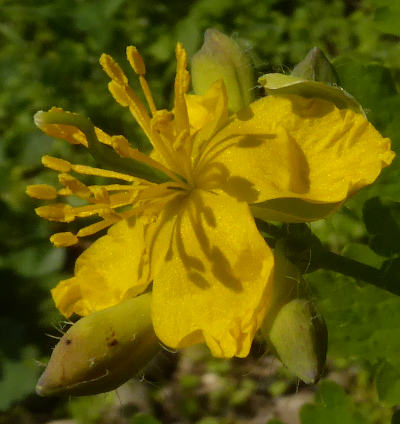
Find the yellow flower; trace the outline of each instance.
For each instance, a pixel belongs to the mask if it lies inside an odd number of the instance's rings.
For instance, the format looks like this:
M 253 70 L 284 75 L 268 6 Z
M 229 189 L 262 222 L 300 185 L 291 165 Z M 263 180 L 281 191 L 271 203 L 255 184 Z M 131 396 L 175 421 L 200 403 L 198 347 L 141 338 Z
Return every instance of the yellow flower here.
M 253 214 L 264 219 L 280 219 L 284 221 L 306 221 L 320 218 L 332 212 L 357 190 L 375 180 L 383 167 L 390 164 L 394 155 L 390 148 L 390 140 L 383 138 L 363 116 L 347 109 L 339 110 L 333 103 L 320 99 L 307 99 L 296 96 L 269 96 L 256 101 L 233 116 L 229 116 L 226 89 L 221 81 L 216 82 L 204 96 L 188 94 L 190 76 L 187 70 L 187 57 L 182 45 L 178 43 L 174 106 L 172 111 L 157 110 L 145 78 L 145 68 L 142 58 L 134 47 L 127 47 L 127 57 L 139 79 L 148 107 L 143 104 L 128 85 L 128 78 L 110 56 L 103 55 L 99 61 L 111 79 L 109 89 L 117 102 L 128 108 L 154 147 L 150 157 L 132 148 L 123 136 L 110 136 L 96 127 L 93 134 L 73 125 L 76 116 L 57 109 L 36 114 L 36 124 L 48 134 L 76 144 L 90 145 L 89 137 L 113 148 L 119 157 L 148 165 L 165 176 L 164 181 L 154 182 L 126 173 L 74 164 L 49 156 L 42 157 L 44 165 L 59 172 L 60 190 L 44 185 L 28 187 L 28 195 L 44 199 L 73 195 L 88 201 L 86 206 L 73 207 L 63 202 L 37 208 L 37 214 L 49 220 L 69 222 L 76 218 L 98 215 L 102 220 L 81 229 L 77 234 L 59 233 L 51 237 L 56 246 L 70 246 L 81 238 L 110 226 L 108 233 L 92 244 L 77 260 L 74 277 L 61 282 L 52 292 L 57 307 L 66 316 L 73 314 L 86 315 L 113 305 L 144 292 L 152 281 L 152 318 L 155 331 L 161 342 L 172 348 L 180 348 L 204 341 L 216 357 L 247 356 L 255 332 L 259 329 L 271 300 L 273 272 L 273 255 L 255 225 Z M 71 172 L 112 178 L 110 185 L 87 186 L 73 176 Z M 58 113 L 65 118 L 57 122 L 47 118 Z

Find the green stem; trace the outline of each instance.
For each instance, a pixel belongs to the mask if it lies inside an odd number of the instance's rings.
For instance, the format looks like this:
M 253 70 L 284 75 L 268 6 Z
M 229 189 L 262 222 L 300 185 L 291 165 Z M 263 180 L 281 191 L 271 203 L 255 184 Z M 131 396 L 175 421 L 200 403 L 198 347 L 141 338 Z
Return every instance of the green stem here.
M 324 249 L 318 252 L 318 267 L 328 270 L 334 271 L 354 278 L 357 280 L 362 280 L 366 282 L 379 287 L 382 288 L 383 278 L 382 272 L 378 269 L 362 263 L 350 258 L 342 256 Z

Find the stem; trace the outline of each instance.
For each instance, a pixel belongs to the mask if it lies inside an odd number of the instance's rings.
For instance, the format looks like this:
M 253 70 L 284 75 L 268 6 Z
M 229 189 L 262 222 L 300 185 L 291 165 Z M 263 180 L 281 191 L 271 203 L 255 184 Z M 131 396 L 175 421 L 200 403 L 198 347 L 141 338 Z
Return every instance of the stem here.
M 331 252 L 324 249 L 319 252 L 318 263 L 319 268 L 321 268 L 337 272 L 347 276 L 353 277 L 357 280 L 362 280 L 378 287 L 382 288 L 383 278 L 382 272 L 378 269 L 349 258 Z

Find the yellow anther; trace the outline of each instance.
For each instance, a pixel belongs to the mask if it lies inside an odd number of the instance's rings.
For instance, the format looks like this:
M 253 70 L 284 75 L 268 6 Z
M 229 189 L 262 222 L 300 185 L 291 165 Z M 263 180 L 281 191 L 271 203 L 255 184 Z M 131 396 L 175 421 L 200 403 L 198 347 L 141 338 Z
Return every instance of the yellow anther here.
M 152 115 L 156 114 L 156 107 L 152 96 L 151 91 L 146 80 L 144 76 L 146 72 L 145 64 L 142 57 L 134 46 L 128 46 L 126 50 L 127 57 L 129 61 L 131 66 L 135 72 L 135 73 L 139 75 L 139 81 L 141 85 L 144 94 Z
M 113 136 L 111 139 L 111 145 L 114 150 L 122 157 L 126 157 L 129 158 L 130 156 L 129 152 L 131 148 L 129 143 L 127 139 L 123 136 L 121 135 L 117 135 L 119 136 Z
M 163 110 L 158 110 L 156 114 L 152 117 L 151 123 L 152 131 L 168 132 L 166 128 L 173 118 L 173 113 L 165 109 L 161 109 Z
M 91 188 L 90 186 L 91 193 L 92 192 L 97 203 L 108 204 L 110 203 L 110 200 L 108 192 L 101 186 L 92 186 Z
M 45 200 L 52 200 L 56 198 L 57 198 L 57 190 L 52 186 L 44 184 L 39 184 L 37 185 L 33 185 L 27 186 L 26 190 L 26 194 L 31 197 L 33 198 Z
M 173 147 L 175 150 L 179 150 L 181 148 L 185 146 L 185 142 L 188 138 L 190 135 L 190 131 L 187 129 L 185 129 L 181 131 L 175 139 L 173 143 Z
M 189 121 L 186 102 L 185 95 L 189 88 L 190 77 L 187 68 L 187 54 L 181 43 L 178 43 L 176 48 L 177 68 L 174 91 L 175 91 L 175 109 L 174 113 L 175 115 L 175 119 L 176 133 L 178 134 L 182 131 L 186 129 L 190 129 L 189 125 Z
M 126 54 L 131 66 L 137 75 L 145 75 L 146 71 L 144 62 L 142 57 L 135 46 L 128 46 L 126 50 Z
M 121 85 L 125 85 L 129 82 L 126 76 L 120 67 L 115 61 L 112 57 L 106 54 L 102 54 L 101 58 L 100 59 L 100 63 L 104 70 L 111 79 L 115 81 L 119 84 Z
M 95 132 L 97 139 L 102 143 L 111 146 L 111 142 L 112 136 L 109 135 L 98 127 L 95 127 Z
M 110 81 L 108 85 L 108 88 L 113 97 L 117 103 L 124 107 L 128 107 L 130 105 L 130 101 L 129 97 L 126 92 L 125 87 L 121 85 L 114 81 Z
M 60 233 L 57 233 L 52 235 L 50 238 L 51 243 L 56 247 L 66 247 L 71 246 L 77 244 L 79 240 L 77 236 L 70 232 L 64 232 Z
M 71 222 L 75 219 L 75 215 L 72 213 L 73 209 L 70 205 L 62 203 L 57 203 L 59 204 L 55 204 L 39 207 L 35 209 L 36 214 L 43 218 L 51 221 L 64 222 Z
M 48 168 L 56 171 L 63 172 L 67 173 L 68 172 L 72 169 L 72 167 L 71 163 L 65 160 L 54 157 L 48 155 L 44 155 L 41 160 L 43 165 Z
M 71 193 L 79 197 L 84 198 L 89 198 L 91 194 L 91 192 L 87 186 L 80 181 L 74 177 L 68 174 L 64 173 L 60 174 L 59 175 L 59 179 L 60 183 L 70 189 Z

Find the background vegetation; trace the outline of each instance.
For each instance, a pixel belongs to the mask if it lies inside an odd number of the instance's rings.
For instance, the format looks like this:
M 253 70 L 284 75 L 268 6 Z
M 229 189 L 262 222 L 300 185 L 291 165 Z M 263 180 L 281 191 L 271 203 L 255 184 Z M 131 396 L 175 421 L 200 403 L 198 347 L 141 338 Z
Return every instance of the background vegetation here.
M 174 45 L 181 40 L 191 55 L 200 47 L 205 28 L 213 27 L 233 36 L 250 54 L 258 76 L 271 71 L 289 71 L 316 44 L 335 61 L 342 85 L 362 103 L 370 119 L 384 135 L 392 138 L 394 149 L 399 152 L 400 132 L 398 85 L 400 81 L 400 3 L 388 0 L 199 0 L 190 2 L 153 0 L 0 0 L 0 282 L 0 424 L 43 423 L 58 419 L 84 424 L 111 423 L 151 424 L 162 423 L 230 424 L 243 423 L 362 424 L 399 423 L 400 385 L 400 301 L 398 295 L 400 291 L 400 160 L 383 173 L 377 184 L 361 192 L 333 217 L 310 226 L 330 249 L 384 270 L 387 276 L 381 289 L 328 271 L 319 271 L 306 276 L 310 288 L 327 321 L 330 340 L 327 376 L 315 387 L 304 387 L 265 352 L 262 341 L 255 342 L 251 355 L 245 360 L 218 360 L 211 358 L 202 346 L 178 354 L 163 353 L 149 369 L 143 381 L 136 380 L 115 393 L 87 398 L 61 399 L 41 399 L 34 394 L 35 382 L 55 342 L 45 334 L 56 335 L 61 319 L 50 300 L 49 289 L 72 272 L 74 260 L 83 248 L 53 249 L 48 240 L 49 234 L 63 229 L 60 224 L 49 224 L 36 217 L 33 208 L 39 205 L 25 196 L 25 185 L 53 181 L 55 176 L 41 167 L 40 156 L 46 153 L 61 156 L 76 162 L 86 160 L 85 152 L 59 141 L 51 140 L 34 127 L 32 117 L 35 112 L 55 105 L 90 116 L 95 124 L 112 133 L 126 135 L 142 149 L 146 146 L 129 113 L 114 103 L 106 88 L 107 79 L 97 62 L 102 52 L 110 53 L 127 69 L 124 54 L 126 45 L 135 44 L 145 57 L 151 86 L 158 105 L 166 107 L 170 104 L 174 70 Z

